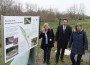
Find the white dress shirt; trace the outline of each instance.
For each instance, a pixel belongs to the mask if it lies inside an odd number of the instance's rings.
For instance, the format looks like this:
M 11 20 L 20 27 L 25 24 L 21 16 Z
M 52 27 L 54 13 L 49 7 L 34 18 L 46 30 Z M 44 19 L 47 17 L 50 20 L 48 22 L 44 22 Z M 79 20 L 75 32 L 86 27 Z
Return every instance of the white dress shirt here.
M 66 26 L 63 25 L 63 31 L 67 30 L 66 29 Z
M 45 31 L 45 35 L 46 41 L 45 39 L 47 45 L 48 43 L 48 37 L 46 32 Z

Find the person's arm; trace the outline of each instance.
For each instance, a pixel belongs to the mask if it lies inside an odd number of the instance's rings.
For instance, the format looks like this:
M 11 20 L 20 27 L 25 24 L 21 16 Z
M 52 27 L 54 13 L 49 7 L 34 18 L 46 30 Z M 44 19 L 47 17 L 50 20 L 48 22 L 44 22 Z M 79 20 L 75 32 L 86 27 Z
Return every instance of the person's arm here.
M 69 40 L 72 33 L 72 28 L 70 26 L 69 36 Z
M 58 41 L 59 31 L 59 25 L 56 32 L 56 36 L 55 40 Z
M 43 35 L 43 34 L 40 30 L 39 39 L 41 39 Z
M 51 29 L 52 36 L 52 40 L 54 43 L 54 36 L 55 38 L 54 34 L 53 29 Z
M 84 40 L 83 39 L 84 43 L 84 49 L 87 50 L 88 50 L 88 42 L 86 34 L 86 32 L 84 32 L 84 38 L 83 36 Z
M 68 47 L 70 50 L 73 42 L 73 32 L 70 37 L 69 44 L 68 43 Z

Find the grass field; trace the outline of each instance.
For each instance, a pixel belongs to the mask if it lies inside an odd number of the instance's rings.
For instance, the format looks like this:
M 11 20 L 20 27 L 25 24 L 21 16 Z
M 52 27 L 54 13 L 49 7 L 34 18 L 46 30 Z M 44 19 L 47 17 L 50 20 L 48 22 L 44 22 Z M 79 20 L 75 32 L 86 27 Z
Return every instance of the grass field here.
M 75 20 L 77 21 L 71 20 L 69 22 L 70 26 L 74 29 L 74 27 L 77 22 L 81 22 L 82 23 L 85 30 L 86 31 L 89 43 L 89 49 L 90 47 L 90 26 L 89 22 L 90 24 L 90 19 L 87 19 L 83 20 Z M 47 64 L 43 64 L 43 51 L 40 47 L 40 41 L 38 47 L 37 53 L 38 51 L 37 60 L 37 65 L 45 65 Z M 53 49 L 52 47 L 51 56 L 51 62 L 50 60 L 51 64 L 52 65 L 54 65 L 55 60 L 55 56 L 56 52 L 55 54 L 56 47 L 56 43 L 55 42 Z M 70 65 L 71 63 L 69 56 L 65 56 L 65 63 L 59 62 L 59 64 L 57 65 Z M 55 34 L 58 24 L 58 21 L 54 22 L 48 22 L 53 29 Z M 1 45 L 1 34 L 0 37 L 0 65 L 2 65 L 2 64 L 1 61 L 2 63 L 2 58 Z M 84 60 L 81 64 L 82 65 L 89 65 L 89 62 Z M 46 22 L 41 22 L 41 29 L 43 24 L 44 23 Z M 0 35 L 1 33 L 1 25 L 0 27 Z M 10 62 L 6 64 L 7 65 L 11 64 L 10 63 Z
M 84 30 L 86 31 L 89 43 L 90 46 L 90 19 L 86 19 L 84 20 L 71 20 L 70 19 L 69 24 L 73 29 L 74 31 L 74 27 L 78 22 L 82 23 Z M 57 26 L 59 25 L 58 22 L 48 22 L 51 27 L 52 29 L 53 27 L 54 33 L 56 33 Z M 42 29 L 42 25 L 45 23 L 43 22 L 41 22 L 41 27 Z

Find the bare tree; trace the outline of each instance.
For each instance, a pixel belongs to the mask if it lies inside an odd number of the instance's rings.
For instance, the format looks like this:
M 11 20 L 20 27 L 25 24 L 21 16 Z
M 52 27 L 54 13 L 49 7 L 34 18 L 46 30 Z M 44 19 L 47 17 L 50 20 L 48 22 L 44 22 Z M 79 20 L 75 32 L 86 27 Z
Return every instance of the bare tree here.
M 38 10 L 37 5 L 28 3 L 26 3 L 25 10 L 26 8 L 27 15 L 36 15 Z
M 28 3 L 25 4 L 25 8 L 22 6 L 24 5 L 18 2 L 15 2 L 15 0 L 0 0 L 0 15 L 24 15 L 33 16 L 31 15 L 36 16 L 36 15 L 40 16 L 41 19 L 45 21 L 54 21 L 58 18 L 60 17 L 63 18 L 76 19 L 74 20 L 79 19 L 84 19 L 85 15 L 84 11 L 85 9 L 84 5 L 82 4 L 81 3 L 79 8 L 77 5 L 75 5 L 71 6 L 67 11 L 67 13 L 63 12 L 64 13 L 61 13 L 56 9 L 51 8 L 47 9 L 43 9 L 43 6 L 42 8 L 38 8 L 37 5 Z
M 70 7 L 67 12 L 68 14 L 71 19 L 76 19 L 76 14 L 77 16 L 78 10 L 77 5 L 74 5 Z
M 84 12 L 85 8 L 84 9 L 84 4 L 80 4 L 79 8 L 77 5 L 74 5 L 68 9 L 67 13 L 70 19 L 76 19 L 74 20 L 79 19 L 84 19 L 84 14 L 85 16 Z
M 85 14 L 84 10 L 85 12 L 85 8 L 84 4 L 80 4 L 79 11 L 78 10 L 79 18 L 80 19 L 84 19 L 85 18 Z

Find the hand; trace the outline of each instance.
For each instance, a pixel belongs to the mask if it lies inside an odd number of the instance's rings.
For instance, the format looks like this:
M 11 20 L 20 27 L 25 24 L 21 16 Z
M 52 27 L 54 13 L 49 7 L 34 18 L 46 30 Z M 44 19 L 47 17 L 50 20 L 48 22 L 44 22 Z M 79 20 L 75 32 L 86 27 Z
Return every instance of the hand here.
M 52 39 L 48 39 L 51 41 L 52 41 Z
M 69 52 L 71 49 L 72 48 L 68 48 Z
M 87 51 L 89 50 L 85 50 L 85 53 L 89 52 Z

